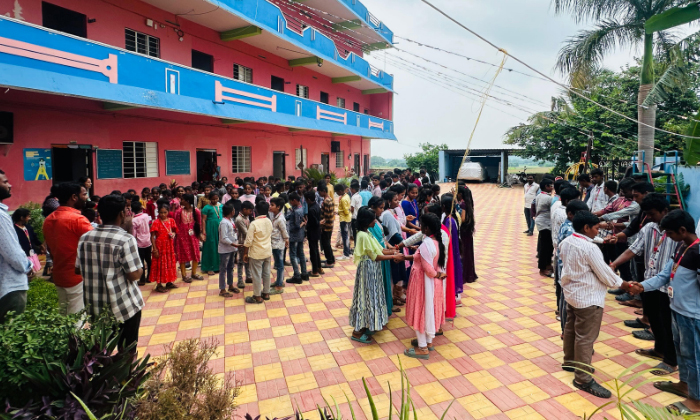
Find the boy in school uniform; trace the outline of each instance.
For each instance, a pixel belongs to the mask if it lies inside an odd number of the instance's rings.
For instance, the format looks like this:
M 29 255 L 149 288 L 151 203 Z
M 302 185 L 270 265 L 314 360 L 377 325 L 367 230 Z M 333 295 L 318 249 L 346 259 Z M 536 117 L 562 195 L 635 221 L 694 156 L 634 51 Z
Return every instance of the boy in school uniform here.
M 304 255 L 304 244 L 305 232 L 304 228 L 306 224 L 304 213 L 299 194 L 292 192 L 289 196 L 289 203 L 292 207 L 292 211 L 287 214 L 287 222 L 289 237 L 289 253 L 290 261 L 294 270 L 294 274 L 292 278 L 286 280 L 287 283 L 294 284 L 302 284 L 303 281 L 309 281 L 309 276 L 306 266 L 306 259 Z
M 235 221 L 235 225 L 237 232 L 240 247 L 242 246 L 246 239 L 248 228 L 251 222 L 250 218 L 255 208 L 252 202 L 246 201 L 241 202 L 241 210 Z M 249 285 L 252 281 L 249 269 L 249 264 L 243 261 L 242 255 L 238 255 L 237 263 L 238 279 L 237 287 L 242 290 L 247 282 Z M 246 279 L 244 284 L 243 277 L 243 272 L 245 268 Z
M 270 295 L 282 293 L 282 290 L 270 288 L 270 260 L 272 256 L 272 236 L 273 226 L 271 221 L 268 216 L 270 206 L 266 201 L 262 200 L 257 203 L 255 208 L 256 218 L 250 223 L 244 244 L 245 249 L 243 258 L 245 262 L 249 264 L 250 270 L 252 276 L 254 292 L 252 296 L 245 297 L 245 303 L 260 304 L 267 300 L 270 300 Z
M 604 261 L 602 253 L 593 240 L 598 234 L 598 217 L 587 211 L 580 211 L 574 217 L 572 223 L 575 233 L 562 241 L 560 245 L 560 257 L 562 261 L 561 284 L 567 305 L 567 319 L 564 331 L 564 363 L 561 367 L 566 371 L 575 372 L 574 387 L 601 398 L 610 398 L 611 393 L 596 382 L 589 373 L 594 344 L 599 334 L 602 320 L 607 289 L 611 287 L 620 287 L 629 291 L 629 284 L 616 275 Z
M 219 225 L 219 235 L 218 252 L 220 260 L 219 271 L 219 287 L 220 291 L 219 295 L 226 298 L 233 296 L 233 293 L 237 294 L 241 291 L 233 285 L 233 268 L 236 258 L 239 245 L 235 224 L 233 220 L 234 207 L 232 202 L 229 202 L 223 206 L 223 217 Z M 228 292 L 226 289 L 226 284 L 228 284 Z
M 272 251 L 274 262 L 274 267 L 277 272 L 277 277 L 273 287 L 278 290 L 283 290 L 284 286 L 284 254 L 285 248 L 289 247 L 289 236 L 287 230 L 286 222 L 283 210 L 285 203 L 284 199 L 279 197 L 271 198 L 269 212 L 269 218 L 271 219 L 273 228 L 271 235 Z
M 662 271 L 655 276 L 640 283 L 633 283 L 631 292 L 636 294 L 660 289 L 666 287 L 673 319 L 672 327 L 673 339 L 677 355 L 680 383 L 673 383 L 669 381 L 654 383 L 655 388 L 686 397 L 684 401 L 675 403 L 666 407 L 671 413 L 682 415 L 700 413 L 700 371 L 697 366 L 700 355 L 700 285 L 697 274 L 700 267 L 699 239 L 695 233 L 695 222 L 690 214 L 681 210 L 674 210 L 661 220 L 660 227 L 669 238 L 679 242 L 671 260 L 667 262 Z
M 317 192 L 323 200 L 322 203 L 322 219 L 321 224 L 322 228 L 321 239 L 321 246 L 327 263 L 321 265 L 324 268 L 333 268 L 335 264 L 335 258 L 331 244 L 335 215 L 335 204 L 328 191 L 328 186 L 318 186 Z
M 357 232 L 357 215 L 359 210 L 362 206 L 363 199 L 359 191 L 360 189 L 360 185 L 357 181 L 353 181 L 350 186 L 351 194 L 351 199 L 350 208 L 352 215 L 351 223 L 352 235 L 353 238 L 356 238 Z
M 321 267 L 320 252 L 319 243 L 321 239 L 321 211 L 316 201 L 316 193 L 312 190 L 305 192 L 305 199 L 308 207 L 307 220 L 307 234 L 309 245 L 310 260 L 312 267 L 312 272 L 309 277 L 318 277 L 325 273 Z
M 351 206 L 351 200 L 349 194 L 346 193 L 346 186 L 341 183 L 334 185 L 336 194 L 340 197 L 339 201 L 338 212 L 343 249 L 343 255 L 337 259 L 340 261 L 349 259 L 351 255 L 350 242 L 350 232 L 352 219 Z

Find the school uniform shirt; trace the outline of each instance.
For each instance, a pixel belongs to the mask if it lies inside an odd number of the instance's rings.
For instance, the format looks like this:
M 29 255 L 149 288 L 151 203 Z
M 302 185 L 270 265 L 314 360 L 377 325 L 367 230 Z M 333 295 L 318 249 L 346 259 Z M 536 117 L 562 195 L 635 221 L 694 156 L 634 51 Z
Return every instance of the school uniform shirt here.
M 350 205 L 352 209 L 352 219 L 357 219 L 358 212 L 361 207 L 363 206 L 362 202 L 364 201 L 360 192 L 353 194 Z
M 238 237 L 239 241 L 239 244 L 243 244 L 246 239 L 248 228 L 251 222 L 250 222 L 249 218 L 245 216 L 241 213 L 236 217 L 235 222 Z
M 249 248 L 248 253 L 249 258 L 260 260 L 266 259 L 272 257 L 272 250 L 271 237 L 273 228 L 271 220 L 265 216 L 258 216 L 255 220 L 250 223 L 244 245 L 245 247 Z
M 350 211 L 351 206 L 351 202 L 350 198 L 347 194 L 343 194 L 339 202 L 338 210 L 339 220 L 340 222 L 344 222 L 348 223 L 352 221 L 352 215 Z
M 533 201 L 537 196 L 539 189 L 539 184 L 534 182 L 531 184 L 526 183 L 524 186 L 524 207 L 529 209 Z
M 635 241 L 629 246 L 629 250 L 639 256 L 643 256 L 645 267 L 644 279 L 648 279 L 657 275 L 672 257 L 674 252 L 678 246 L 678 242 L 671 240 L 666 234 L 661 231 L 656 223 L 650 222 L 643 227 L 639 232 Z M 663 287 L 659 289 L 665 293 L 667 288 Z
M 271 238 L 272 249 L 281 250 L 285 248 L 285 241 L 289 240 L 289 236 L 287 231 L 287 227 L 284 215 L 280 212 L 275 216 L 273 216 L 272 221 L 273 228 Z
M 380 187 L 381 186 L 377 186 L 373 189 L 372 194 L 373 196 L 382 198 L 382 191 Z
M 645 291 L 658 290 L 663 286 L 668 286 L 667 292 L 670 299 L 670 306 L 672 310 L 686 317 L 700 320 L 700 285 L 698 281 L 698 271 L 700 267 L 700 256 L 697 242 L 689 248 L 683 243 L 679 244 L 672 259 L 668 261 L 661 272 L 655 276 L 641 283 Z M 675 272 L 672 279 L 671 277 L 675 267 Z
M 238 251 L 238 248 L 233 246 L 234 244 L 238 244 L 238 239 L 237 230 L 235 225 L 235 221 L 229 218 L 223 217 L 219 225 L 219 233 L 218 254 L 229 254 Z
M 604 192 L 604 184 L 602 183 L 599 185 L 593 185 L 591 189 L 589 194 L 590 198 L 587 202 L 589 208 L 591 212 L 596 212 L 601 210 L 605 208 L 608 202 L 608 198 Z
M 239 200 L 242 202 L 248 201 L 255 205 L 256 194 L 245 194 L 241 196 L 240 196 Z
M 304 214 L 302 206 L 298 206 L 286 215 L 289 238 L 290 242 L 303 242 L 305 235 L 304 227 L 300 225 L 304 222 Z
M 619 288 L 623 282 L 605 262 L 600 248 L 587 236 L 576 233 L 562 241 L 560 245 L 560 258 L 562 262 L 562 268 L 560 277 L 562 288 L 566 302 L 575 308 L 580 309 L 596 306 L 603 308 L 605 304 L 605 297 L 609 288 Z
M 151 218 L 147 213 L 142 212 L 133 217 L 132 222 L 132 229 L 133 235 L 136 239 L 138 248 L 147 248 L 152 245 L 151 240 L 151 235 L 150 226 Z
M 547 192 L 542 192 L 537 195 L 536 202 L 536 215 L 535 220 L 536 226 L 539 231 L 544 230 L 551 229 L 551 213 L 550 213 L 552 198 Z
M 559 243 L 560 229 L 563 223 L 567 220 L 566 207 L 562 206 L 559 201 L 560 205 L 555 207 L 554 205 L 551 211 L 551 227 L 552 239 L 555 250 Z

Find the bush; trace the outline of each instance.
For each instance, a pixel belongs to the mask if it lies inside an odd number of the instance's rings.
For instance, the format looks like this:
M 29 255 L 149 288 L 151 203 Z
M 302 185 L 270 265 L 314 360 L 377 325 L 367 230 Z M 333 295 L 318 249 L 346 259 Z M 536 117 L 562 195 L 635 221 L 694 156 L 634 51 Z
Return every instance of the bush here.
M 58 308 L 58 300 L 57 291 L 55 285 L 43 279 L 38 278 L 29 283 L 29 289 L 27 293 L 27 310 L 37 309 L 42 310 L 46 310 Z
M 223 420 L 232 418 L 235 408 L 235 399 L 238 395 L 239 390 L 231 374 L 227 375 L 221 383 L 208 366 L 208 362 L 215 353 L 218 343 L 214 341 L 202 342 L 196 338 L 177 343 L 158 363 L 144 387 L 145 393 L 137 408 L 137 412 L 139 420 Z
M 38 240 L 43 243 L 44 242 L 43 227 L 44 221 L 45 219 L 42 212 L 41 204 L 32 202 L 31 201 L 26 203 L 19 206 L 19 208 L 25 208 L 30 210 L 31 219 L 29 223 L 37 236 Z

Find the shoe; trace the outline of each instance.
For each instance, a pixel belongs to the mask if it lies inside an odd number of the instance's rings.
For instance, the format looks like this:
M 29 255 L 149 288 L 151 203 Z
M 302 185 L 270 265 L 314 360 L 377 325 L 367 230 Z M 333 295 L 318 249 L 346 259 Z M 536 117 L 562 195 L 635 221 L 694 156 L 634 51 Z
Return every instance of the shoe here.
M 143 286 L 147 284 L 145 281 L 143 281 L 139 280 L 138 283 L 139 286 Z
M 625 293 L 625 292 L 623 289 L 619 288 L 615 289 L 612 289 L 608 290 L 608 293 L 614 295 L 621 295 Z
M 552 273 L 552 272 L 545 270 L 540 270 L 539 272 L 540 276 L 545 277 L 550 277 Z
M 285 261 L 284 264 L 284 266 L 289 267 L 293 265 L 289 262 Z
M 286 280 L 286 283 L 295 284 L 302 284 L 303 282 L 302 278 L 300 277 L 293 277 Z
M 321 268 L 334 268 L 334 264 L 332 264 L 330 265 L 325 263 L 321 265 Z
M 325 270 L 324 272 L 323 268 L 320 268 L 318 272 L 319 275 L 321 275 L 325 274 Z
M 301 275 L 301 279 L 304 281 L 309 281 L 309 274 L 304 274 L 306 275 Z
M 620 295 L 615 298 L 617 301 L 622 302 L 628 301 L 634 299 L 634 296 L 626 292 Z
M 530 233 L 529 229 L 524 231 L 522 232 L 524 233 Z
M 318 273 L 312 273 L 307 276 L 311 277 L 320 277 L 320 274 Z
M 250 284 L 254 283 L 252 282 L 254 281 L 250 278 L 246 278 L 245 281 L 245 283 Z
M 336 261 L 345 261 L 351 258 L 348 256 L 343 256 L 345 255 L 341 256 L 337 258 L 336 257 Z
M 534 236 L 534 233 L 532 232 L 530 232 L 526 235 L 529 236 Z
M 643 330 L 635 331 L 634 330 L 632 334 L 635 338 L 647 341 L 654 341 L 655 339 L 654 335 L 649 329 L 645 329 Z
M 245 283 L 241 282 L 237 283 L 237 288 L 242 289 L 246 288 L 245 287 Z
M 649 325 L 645 324 L 638 318 L 634 320 L 625 320 L 624 323 L 625 326 L 631 328 L 640 329 L 649 329 L 650 327 Z
M 632 300 L 619 302 L 620 305 L 637 308 L 642 308 L 643 306 L 641 301 L 639 300 L 634 299 Z

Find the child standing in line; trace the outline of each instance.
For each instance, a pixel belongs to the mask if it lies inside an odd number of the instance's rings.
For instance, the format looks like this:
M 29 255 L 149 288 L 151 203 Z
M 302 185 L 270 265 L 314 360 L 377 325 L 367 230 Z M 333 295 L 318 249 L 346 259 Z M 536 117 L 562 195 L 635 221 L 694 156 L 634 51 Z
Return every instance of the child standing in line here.
M 194 207 L 194 194 L 184 194 L 181 201 L 181 207 L 174 213 L 174 220 L 177 226 L 178 234 L 175 239 L 175 249 L 180 268 L 183 281 L 190 284 L 194 280 L 204 280 L 203 276 L 197 274 L 198 265 L 200 260 L 199 240 L 205 237 L 202 231 L 202 220 L 200 211 Z M 187 276 L 187 265 L 190 264 L 191 270 L 191 275 Z
M 131 204 L 132 211 L 134 215 L 132 220 L 133 232 L 133 236 L 136 238 L 139 256 L 142 262 L 143 270 L 140 280 L 138 281 L 138 285 L 142 286 L 149 282 L 150 282 L 150 277 L 152 254 L 152 247 L 150 231 L 150 225 L 151 219 L 149 215 L 143 211 L 142 203 L 139 201 L 133 201 Z M 147 265 L 149 271 L 146 275 L 146 269 Z
M 270 288 L 270 260 L 272 256 L 272 247 L 271 240 L 273 228 L 272 221 L 268 218 L 269 208 L 269 204 L 263 200 L 256 205 L 256 218 L 249 226 L 245 242 L 244 261 L 250 265 L 250 269 L 253 279 L 253 283 L 254 291 L 253 296 L 247 296 L 244 302 L 254 304 L 260 304 L 267 300 L 270 300 L 270 295 L 283 293 L 282 290 Z
M 575 372 L 574 387 L 601 398 L 609 398 L 611 393 L 595 381 L 589 372 L 594 344 L 599 335 L 604 309 L 607 288 L 621 287 L 629 291 L 629 284 L 616 275 L 605 262 L 602 253 L 593 240 L 598 234 L 599 218 L 587 211 L 581 211 L 575 215 L 572 222 L 575 233 L 560 243 L 560 256 L 562 261 L 561 284 L 567 306 L 567 319 L 564 331 L 564 363 L 562 367 L 565 371 Z
M 305 198 L 308 206 L 307 223 L 307 234 L 309 245 L 310 262 L 312 266 L 312 272 L 309 277 L 318 277 L 324 273 L 321 264 L 319 243 L 321 239 L 321 211 L 316 201 L 316 192 L 310 190 L 305 193 Z
M 292 207 L 292 211 L 287 214 L 287 220 L 289 236 L 289 256 L 294 272 L 293 277 L 285 282 L 292 284 L 302 284 L 303 280 L 308 281 L 309 277 L 306 266 L 306 260 L 303 249 L 305 233 L 304 229 L 305 223 L 303 209 L 300 196 L 293 191 L 289 196 L 289 203 Z
M 210 276 L 214 275 L 219 266 L 218 255 L 218 244 L 219 240 L 218 236 L 219 228 L 222 218 L 222 207 L 219 201 L 218 193 L 213 192 L 209 194 L 209 203 L 202 209 L 202 223 L 205 229 L 204 243 L 202 247 L 202 271 L 207 273 Z
M 177 228 L 173 219 L 169 218 L 170 207 L 166 204 L 162 204 L 158 211 L 158 218 L 151 226 L 152 260 L 151 277 L 157 284 L 155 291 L 161 293 L 165 293 L 169 289 L 178 288 L 174 283 L 177 277 L 176 262 L 177 261 L 174 248 L 174 239 L 177 232 Z
M 284 286 L 284 254 L 285 248 L 289 246 L 289 236 L 287 232 L 286 221 L 283 212 L 285 201 L 279 197 L 271 198 L 269 209 L 269 217 L 272 222 L 272 230 L 271 237 L 272 253 L 277 274 L 276 282 L 272 285 L 276 290 L 283 290 Z
M 376 217 L 373 211 L 365 206 L 358 211 L 358 233 L 354 255 L 354 262 L 357 266 L 353 298 L 349 313 L 349 324 L 353 327 L 352 340 L 367 344 L 372 344 L 372 335 L 383 328 L 388 322 L 389 315 L 383 277 L 380 262 L 388 260 L 400 261 L 401 256 L 392 249 L 384 249 L 368 231 L 376 222 Z
M 254 205 L 255 203 L 256 194 L 254 194 L 254 189 L 252 184 L 250 183 L 245 183 L 244 188 L 243 186 L 244 192 L 244 193 L 240 198 L 241 202 L 249 202 Z
M 242 246 L 246 239 L 249 225 L 251 224 L 250 217 L 253 213 L 254 207 L 253 203 L 244 200 L 241 204 L 241 209 L 239 215 L 235 218 L 235 223 L 239 241 L 239 245 Z M 237 254 L 237 260 L 238 282 L 237 287 L 242 290 L 247 282 L 249 285 L 252 281 L 249 269 L 249 264 L 244 262 L 242 257 L 242 253 Z M 244 268 L 246 277 L 244 284 L 243 276 Z
M 357 233 L 357 216 L 359 209 L 363 206 L 362 201 L 363 200 L 361 194 L 359 193 L 360 185 L 357 181 L 353 181 L 350 186 L 351 194 L 351 198 L 350 209 L 352 214 L 351 225 L 353 241 L 356 237 Z
M 232 293 L 239 294 L 240 290 L 233 286 L 233 268 L 239 246 L 235 223 L 232 219 L 234 210 L 233 203 L 230 202 L 223 206 L 223 218 L 219 226 L 219 238 L 218 251 L 220 260 L 219 269 L 219 287 L 220 291 L 219 295 L 226 298 L 233 296 Z M 226 289 L 226 284 L 228 284 L 228 292 Z
M 350 196 L 345 193 L 346 188 L 345 184 L 339 183 L 334 186 L 336 194 L 340 197 L 338 209 L 338 213 L 340 224 L 340 228 L 343 250 L 343 256 L 339 257 L 338 260 L 343 261 L 349 259 L 351 255 L 350 242 L 350 233 L 352 218 Z

